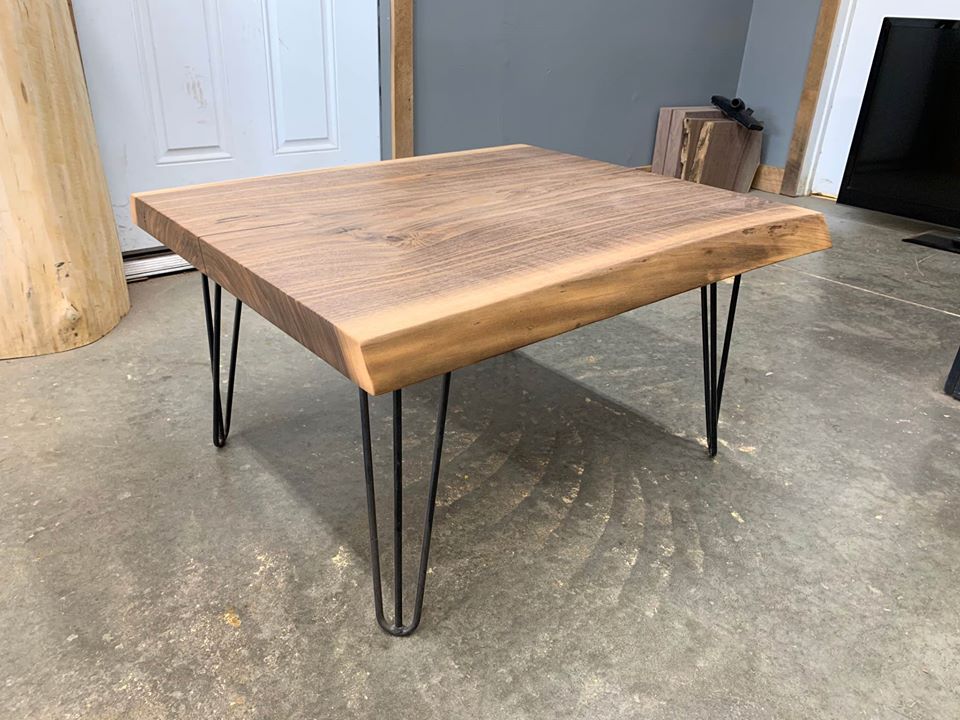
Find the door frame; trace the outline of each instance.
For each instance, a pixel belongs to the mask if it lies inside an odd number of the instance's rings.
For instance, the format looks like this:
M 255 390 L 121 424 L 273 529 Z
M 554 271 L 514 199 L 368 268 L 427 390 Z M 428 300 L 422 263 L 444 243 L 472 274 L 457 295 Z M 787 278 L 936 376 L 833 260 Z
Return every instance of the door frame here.
M 829 49 L 824 64 L 822 89 L 816 100 L 816 109 L 812 116 L 809 138 L 805 151 L 799 159 L 796 188 L 787 188 L 785 182 L 783 194 L 789 194 L 786 189 L 794 189 L 796 194 L 808 195 L 812 192 L 817 175 L 817 170 L 827 139 L 827 132 L 833 119 L 835 95 L 838 89 L 851 44 L 858 42 L 859 36 L 854 36 L 854 23 L 857 12 L 861 8 L 869 10 L 869 3 L 863 3 L 859 0 L 824 0 L 824 6 L 832 2 L 837 4 L 835 24 Z M 935 17 L 921 11 L 914 14 L 920 17 Z
M 780 194 L 792 197 L 810 195 L 816 163 L 821 151 L 828 120 L 854 13 L 858 0 L 822 0 L 789 149 Z
M 391 0 L 390 17 L 391 136 L 392 158 L 409 157 L 415 155 L 414 142 L 414 0 Z

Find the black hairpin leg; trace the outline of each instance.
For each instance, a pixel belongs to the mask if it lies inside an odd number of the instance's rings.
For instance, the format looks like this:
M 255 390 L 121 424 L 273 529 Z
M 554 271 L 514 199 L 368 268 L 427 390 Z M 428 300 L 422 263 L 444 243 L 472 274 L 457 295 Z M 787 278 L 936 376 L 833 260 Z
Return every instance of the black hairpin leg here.
M 947 394 L 952 396 L 956 399 L 960 400 L 960 349 L 958 351 L 946 381 L 944 391 Z
M 219 448 L 225 445 L 230 428 L 242 304 L 240 300 L 236 299 L 231 347 L 226 404 L 225 410 L 221 401 L 220 383 L 221 289 L 220 284 L 214 283 L 214 300 L 211 305 L 208 276 L 201 274 L 206 325 L 213 386 L 213 444 Z
M 701 304 L 705 404 L 708 450 L 710 457 L 716 456 L 718 449 L 718 424 L 722 394 L 741 278 L 738 274 L 734 280 L 719 367 L 717 365 L 717 283 L 701 287 Z
M 392 625 L 384 617 L 373 469 L 368 395 L 362 388 L 359 393 L 363 452 L 375 611 L 378 624 L 386 632 L 394 636 L 410 636 L 420 623 L 436 499 L 451 376 L 449 372 L 443 376 L 437 417 L 433 461 L 426 506 L 417 585 L 413 617 L 407 625 L 403 623 L 402 539 L 402 390 L 393 392 L 393 417 L 394 485 L 393 489 L 394 619 Z

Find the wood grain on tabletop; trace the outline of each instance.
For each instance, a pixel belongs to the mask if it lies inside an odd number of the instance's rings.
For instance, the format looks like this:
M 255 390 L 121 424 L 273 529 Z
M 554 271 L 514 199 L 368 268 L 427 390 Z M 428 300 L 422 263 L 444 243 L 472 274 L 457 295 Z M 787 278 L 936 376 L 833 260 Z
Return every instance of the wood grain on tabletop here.
M 134 194 L 133 209 L 137 224 L 369 392 L 386 392 L 736 274 L 831 246 L 825 222 L 817 212 L 529 146 L 509 146 Z

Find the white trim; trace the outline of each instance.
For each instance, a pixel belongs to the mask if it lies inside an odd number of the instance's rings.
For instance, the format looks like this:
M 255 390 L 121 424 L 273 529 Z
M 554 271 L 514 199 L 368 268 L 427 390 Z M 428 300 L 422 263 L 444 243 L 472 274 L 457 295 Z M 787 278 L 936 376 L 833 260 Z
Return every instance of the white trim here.
M 820 156 L 839 77 L 844 52 L 845 52 L 854 13 L 858 0 L 842 0 L 838 10 L 817 104 L 811 126 L 809 139 L 799 174 L 798 195 L 807 195 L 811 193 L 816 166 Z

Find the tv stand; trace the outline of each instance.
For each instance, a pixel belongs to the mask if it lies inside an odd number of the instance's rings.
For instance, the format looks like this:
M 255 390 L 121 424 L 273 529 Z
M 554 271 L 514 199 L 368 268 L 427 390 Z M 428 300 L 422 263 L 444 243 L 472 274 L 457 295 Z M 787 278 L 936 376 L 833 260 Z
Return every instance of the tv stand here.
M 950 395 L 960 401 L 960 349 L 958 352 L 948 376 L 944 390 L 946 394 Z
M 940 231 L 928 231 L 917 236 L 905 239 L 904 242 L 915 244 L 956 253 L 960 253 L 960 235 L 955 235 Z
M 921 245 L 927 247 L 943 250 L 960 254 L 960 235 L 951 235 L 943 232 L 929 231 L 916 236 L 904 239 L 904 242 Z M 946 394 L 960 400 L 960 349 L 957 354 L 947 378 L 944 389 Z

